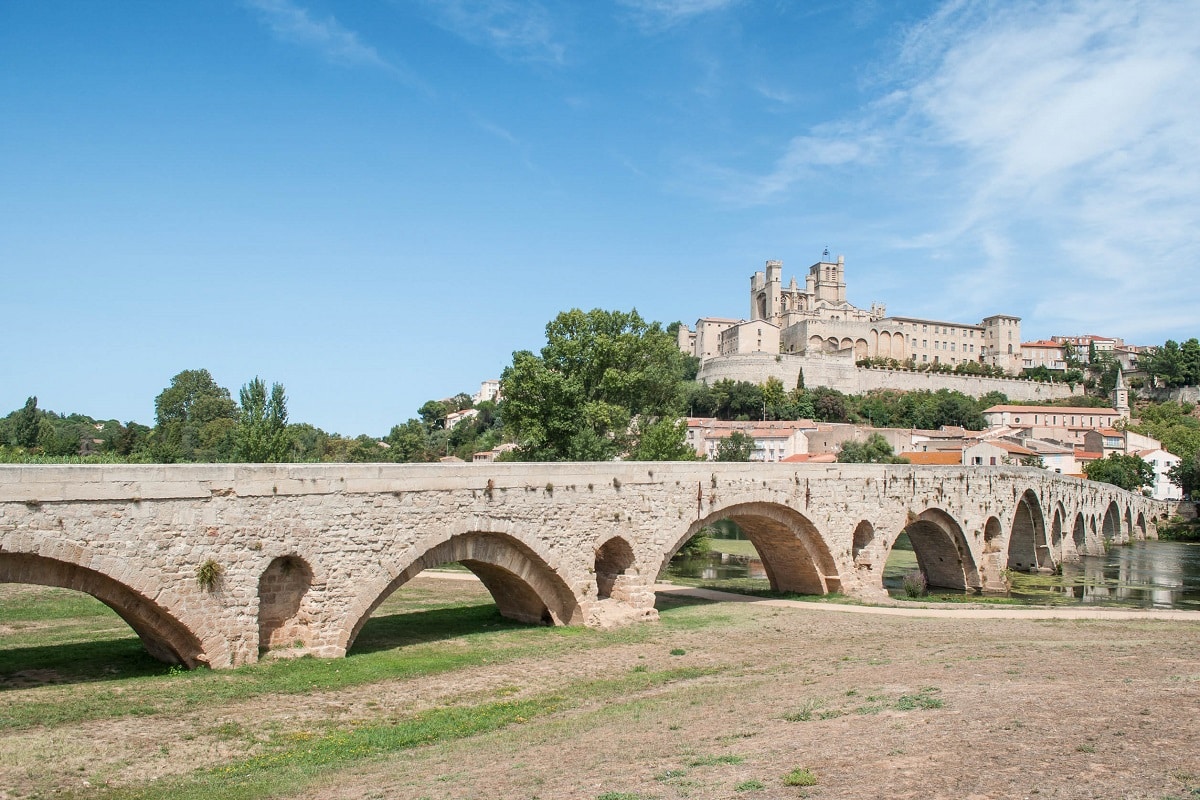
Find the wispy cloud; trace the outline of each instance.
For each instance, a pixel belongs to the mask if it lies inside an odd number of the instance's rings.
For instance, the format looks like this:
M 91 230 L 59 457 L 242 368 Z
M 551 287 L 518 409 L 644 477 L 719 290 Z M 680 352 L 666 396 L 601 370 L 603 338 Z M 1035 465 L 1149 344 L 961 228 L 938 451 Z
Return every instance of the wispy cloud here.
M 312 49 L 334 63 L 357 66 L 367 66 L 395 69 L 374 48 L 361 42 L 356 34 L 344 27 L 332 16 L 323 20 L 313 19 L 306 10 L 287 0 L 246 0 L 247 4 L 258 12 L 274 36 L 281 40 Z
M 878 98 L 845 118 L 798 133 L 765 171 L 726 171 L 725 197 L 735 203 L 774 203 L 802 195 L 808 178 L 856 180 L 857 213 L 881 214 L 903 238 L 892 244 L 935 253 L 984 281 L 961 280 L 963 310 L 1044 298 L 1035 308 L 1034 325 L 1073 321 L 1131 336 L 1147 335 L 1184 316 L 1200 286 L 1195 265 L 1200 261 L 1200 80 L 1200 4 L 1125 0 L 1068 0 L 996 4 L 982 0 L 953 0 L 912 30 L 896 58 L 881 67 L 893 80 L 880 86 Z
M 443 28 L 474 44 L 491 48 L 507 58 L 554 63 L 563 63 L 565 56 L 565 47 L 557 37 L 554 22 L 549 12 L 541 4 L 514 0 L 436 0 L 427 4 L 434 21 Z
M 618 0 L 619 4 L 627 9 L 633 22 L 645 31 L 655 31 L 669 29 L 702 15 L 723 10 L 737 4 L 741 0 Z

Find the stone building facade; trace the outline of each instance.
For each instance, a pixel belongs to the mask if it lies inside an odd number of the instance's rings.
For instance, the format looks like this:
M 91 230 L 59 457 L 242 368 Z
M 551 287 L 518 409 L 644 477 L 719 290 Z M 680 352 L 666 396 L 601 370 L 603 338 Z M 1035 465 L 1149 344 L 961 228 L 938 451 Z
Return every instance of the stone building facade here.
M 741 326 L 761 322 L 778 328 L 779 347 L 777 352 L 798 355 L 840 355 L 849 359 L 888 358 L 920 364 L 943 364 L 954 366 L 971 361 L 1000 367 L 1009 374 L 1018 375 L 1022 369 L 1020 318 L 1001 314 L 987 317 L 977 324 L 903 317 L 888 317 L 883 303 L 873 303 L 868 310 L 856 307 L 847 300 L 844 256 L 831 261 L 827 250 L 822 260 L 811 266 L 802 287 L 793 276 L 786 287 L 782 280 L 783 262 L 775 260 L 767 261 L 764 271 L 755 272 L 750 279 L 750 317 L 748 321 L 708 318 L 698 319 L 695 331 L 681 325 L 678 340 L 682 350 L 704 361 L 715 357 L 760 352 L 749 345 Z M 767 348 L 770 334 L 754 336 L 754 343 Z

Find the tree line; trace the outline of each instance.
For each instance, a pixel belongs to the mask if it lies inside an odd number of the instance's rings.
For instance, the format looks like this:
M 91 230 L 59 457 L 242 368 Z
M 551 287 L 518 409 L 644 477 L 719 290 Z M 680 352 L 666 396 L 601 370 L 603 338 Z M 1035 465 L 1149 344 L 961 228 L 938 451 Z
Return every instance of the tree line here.
M 152 427 L 132 421 L 102 420 L 75 413 L 66 415 L 39 408 L 36 396 L 28 398 L 23 407 L 0 419 L 0 462 L 44 462 L 65 461 L 141 463 L 435 461 L 441 456 L 457 454 L 467 460 L 479 449 L 491 449 L 500 439 L 499 420 L 494 402 L 474 404 L 465 393 L 446 400 L 432 400 L 422 405 L 417 417 L 394 427 L 383 439 L 366 435 L 349 437 L 327 432 L 310 424 L 289 422 L 285 387 L 256 377 L 241 387 L 236 401 L 228 389 L 217 384 L 207 369 L 192 369 L 179 372 L 155 399 L 155 423 Z M 478 413 L 449 430 L 445 418 L 452 412 L 474 407 Z
M 35 397 L 0 421 L 0 461 L 73 459 L 145 462 L 428 462 L 451 456 L 467 460 L 506 441 L 513 446 L 501 459 L 535 461 L 596 460 L 683 460 L 697 457 L 686 441 L 686 416 L 737 420 L 808 420 L 923 429 L 953 426 L 982 431 L 986 407 L 1009 402 L 1005 395 L 996 391 L 977 399 L 949 389 L 912 391 L 878 390 L 851 396 L 827 387 L 806 388 L 802 371 L 795 386 L 787 389 L 776 377 L 759 384 L 742 381 L 695 382 L 698 360 L 681 352 L 671 331 L 632 312 L 576 309 L 559 314 L 546 327 L 546 344 L 539 352 L 517 351 L 501 375 L 502 400 L 475 403 L 465 393 L 424 403 L 413 418 L 394 426 L 385 437 L 346 437 L 288 419 L 285 388 L 256 377 L 241 387 L 237 400 L 204 369 L 184 370 L 155 399 L 155 426 L 43 411 Z M 1195 463 L 1200 444 L 1200 424 L 1185 407 L 1167 404 L 1144 410 L 1138 430 L 1162 440 L 1166 449 Z M 717 455 L 723 460 L 748 460 L 754 446 L 744 437 L 732 437 Z M 875 442 L 857 444 L 845 457 L 875 461 L 892 457 Z M 1065 404 L 1104 403 L 1098 398 L 1071 398 Z

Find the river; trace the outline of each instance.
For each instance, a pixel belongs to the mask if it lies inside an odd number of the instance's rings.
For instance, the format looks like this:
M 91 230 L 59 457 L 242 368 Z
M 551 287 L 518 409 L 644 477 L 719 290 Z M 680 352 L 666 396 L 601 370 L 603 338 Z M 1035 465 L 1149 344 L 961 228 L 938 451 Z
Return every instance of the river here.
M 1104 556 L 1084 556 L 1078 564 L 1064 564 L 1061 575 L 1011 573 L 1009 597 L 1036 605 L 1062 605 L 1085 604 L 1151 608 L 1200 610 L 1200 543 L 1144 541 L 1111 548 Z M 674 558 L 665 573 L 665 578 L 720 588 L 763 591 L 769 588 L 762 562 L 757 557 L 710 552 L 696 556 Z M 893 597 L 904 598 L 901 577 L 917 567 L 913 551 L 897 549 L 891 553 L 884 571 L 884 585 Z M 934 588 L 926 599 L 965 600 L 973 596 Z

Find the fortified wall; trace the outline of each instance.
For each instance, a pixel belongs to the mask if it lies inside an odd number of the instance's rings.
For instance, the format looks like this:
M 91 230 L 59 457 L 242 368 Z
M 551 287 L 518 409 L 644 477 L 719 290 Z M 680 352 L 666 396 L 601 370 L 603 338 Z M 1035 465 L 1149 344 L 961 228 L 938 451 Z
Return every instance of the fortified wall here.
M 696 380 L 711 384 L 723 379 L 761 384 L 771 377 L 779 379 L 787 391 L 795 387 L 802 371 L 805 385 L 809 388 L 820 386 L 832 388 L 847 394 L 859 394 L 878 389 L 888 389 L 906 391 L 950 389 L 977 398 L 994 391 L 1001 392 L 1014 401 L 1047 401 L 1072 397 L 1074 393 L 1068 384 L 1041 382 L 1011 378 L 1000 378 L 859 367 L 849 358 L 839 356 L 778 354 L 748 354 L 711 358 L 701 363 Z

